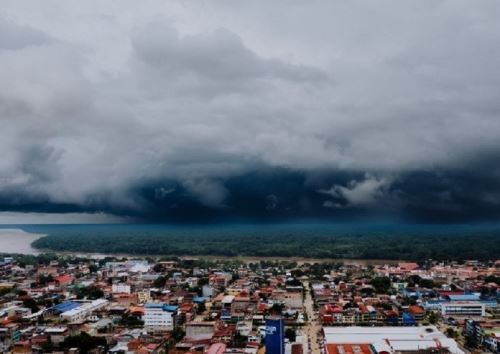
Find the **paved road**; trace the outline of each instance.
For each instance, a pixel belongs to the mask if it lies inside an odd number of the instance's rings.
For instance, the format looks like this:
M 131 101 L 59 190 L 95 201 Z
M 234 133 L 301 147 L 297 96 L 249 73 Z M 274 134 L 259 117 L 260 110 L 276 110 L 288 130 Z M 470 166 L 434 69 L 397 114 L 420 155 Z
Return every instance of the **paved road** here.
M 307 323 L 304 329 L 304 334 L 308 337 L 308 341 L 309 353 L 314 354 L 320 354 L 321 352 L 320 347 L 318 343 L 318 338 L 317 334 L 321 327 L 316 319 L 313 307 L 313 301 L 310 292 L 309 285 L 309 281 L 304 281 L 303 285 L 306 290 L 306 295 L 304 301 L 304 305 L 305 309 L 308 319 Z

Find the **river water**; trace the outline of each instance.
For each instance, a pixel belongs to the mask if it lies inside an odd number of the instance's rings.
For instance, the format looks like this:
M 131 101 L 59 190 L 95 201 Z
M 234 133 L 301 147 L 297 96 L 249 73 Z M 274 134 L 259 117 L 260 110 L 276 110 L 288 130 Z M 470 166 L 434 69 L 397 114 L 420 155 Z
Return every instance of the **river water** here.
M 0 229 L 0 253 L 12 253 L 27 254 L 31 254 L 35 255 L 41 252 L 31 247 L 31 243 L 44 235 L 42 234 L 29 233 L 19 229 Z

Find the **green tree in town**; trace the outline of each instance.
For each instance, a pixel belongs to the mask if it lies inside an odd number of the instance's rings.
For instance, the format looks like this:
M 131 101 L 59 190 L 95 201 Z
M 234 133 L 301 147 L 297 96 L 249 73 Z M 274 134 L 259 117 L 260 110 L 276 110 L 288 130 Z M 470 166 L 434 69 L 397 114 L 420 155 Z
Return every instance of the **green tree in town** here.
M 98 346 L 102 346 L 107 349 L 107 343 L 105 338 L 101 337 L 97 337 L 91 336 L 83 331 L 81 334 L 67 337 L 62 344 L 62 347 L 66 349 L 75 348 L 79 349 L 80 353 L 85 354 L 98 347 Z
M 390 278 L 386 277 L 376 277 L 371 280 L 371 284 L 374 288 L 376 292 L 380 294 L 384 294 L 387 293 L 390 288 L 391 284 L 391 282 Z
M 436 312 L 432 311 L 430 313 L 429 311 L 428 319 L 429 323 L 434 325 L 435 324 L 438 322 L 439 318 L 439 317 Z
M 295 342 L 296 338 L 296 330 L 293 328 L 288 327 L 285 331 L 285 338 L 289 339 L 290 342 Z

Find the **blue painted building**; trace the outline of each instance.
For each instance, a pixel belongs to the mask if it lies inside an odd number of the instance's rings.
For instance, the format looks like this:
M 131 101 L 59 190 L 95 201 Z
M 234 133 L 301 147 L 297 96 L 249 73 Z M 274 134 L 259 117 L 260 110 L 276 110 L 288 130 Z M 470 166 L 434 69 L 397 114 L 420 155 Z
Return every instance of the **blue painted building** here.
M 266 319 L 266 334 L 265 338 L 266 354 L 285 354 L 285 345 L 284 341 L 285 337 L 284 332 L 284 326 L 283 319 L 279 317 L 274 317 Z

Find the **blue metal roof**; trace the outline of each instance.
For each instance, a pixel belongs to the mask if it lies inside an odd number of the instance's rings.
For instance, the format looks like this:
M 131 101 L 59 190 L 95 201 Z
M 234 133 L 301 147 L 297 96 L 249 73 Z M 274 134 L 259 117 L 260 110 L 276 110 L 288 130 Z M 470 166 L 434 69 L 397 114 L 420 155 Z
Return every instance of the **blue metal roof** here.
M 53 307 L 54 310 L 61 313 L 74 309 L 81 306 L 81 304 L 76 302 L 70 301 L 65 301 Z
M 171 312 L 175 312 L 177 310 L 178 306 L 170 305 L 165 305 L 163 308 L 164 311 Z
M 481 298 L 477 295 L 471 294 L 465 294 L 463 295 L 448 295 L 449 299 L 452 301 L 479 301 L 480 299 Z
M 160 308 L 164 311 L 171 312 L 175 312 L 178 308 L 178 306 L 161 303 L 147 303 L 146 305 L 145 303 L 145 308 Z
M 145 303 L 145 308 L 163 308 L 164 304 L 162 303 L 147 303 L 146 305 Z

